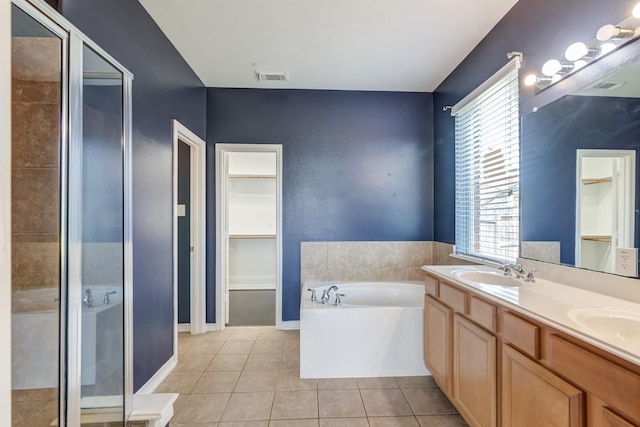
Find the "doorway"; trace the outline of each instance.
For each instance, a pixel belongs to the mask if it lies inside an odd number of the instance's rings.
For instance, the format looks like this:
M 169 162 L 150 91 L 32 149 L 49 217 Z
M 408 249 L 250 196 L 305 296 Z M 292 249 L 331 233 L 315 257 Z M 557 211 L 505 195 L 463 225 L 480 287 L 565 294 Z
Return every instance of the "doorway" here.
M 205 306 L 206 302 L 205 291 L 206 254 L 205 233 L 206 228 L 205 211 L 205 176 L 206 170 L 205 142 L 179 122 L 173 119 L 173 189 L 174 211 L 173 233 L 174 269 L 174 357 L 178 354 L 178 342 L 177 335 L 178 331 L 198 334 L 206 332 Z
M 634 249 L 635 209 L 635 150 L 577 150 L 576 215 L 576 266 L 601 271 L 629 276 L 637 276 L 637 254 L 628 262 L 619 263 L 621 254 L 627 259 L 638 252 Z
M 221 329 L 226 325 L 240 326 L 257 325 L 278 325 L 281 321 L 281 290 L 282 228 L 281 224 L 282 174 L 281 145 L 223 144 L 216 144 L 216 148 L 217 264 L 217 317 Z

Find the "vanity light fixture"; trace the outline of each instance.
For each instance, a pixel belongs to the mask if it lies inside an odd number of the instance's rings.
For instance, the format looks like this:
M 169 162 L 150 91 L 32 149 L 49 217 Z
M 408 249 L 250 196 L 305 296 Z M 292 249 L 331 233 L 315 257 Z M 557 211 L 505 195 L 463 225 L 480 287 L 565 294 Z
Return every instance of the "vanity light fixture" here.
M 566 49 L 565 54 L 565 58 L 569 61 L 575 61 L 592 59 L 596 57 L 600 52 L 600 48 L 594 48 L 590 47 L 586 44 L 581 42 L 577 42 L 572 44 Z
M 572 63 L 565 62 L 561 62 L 555 59 L 553 59 L 546 62 L 542 67 L 542 73 L 546 76 L 551 77 L 557 74 L 564 74 L 568 73 L 574 69 L 575 65 Z
M 635 35 L 635 29 L 618 26 L 610 24 L 608 24 L 601 27 L 598 31 L 596 35 L 597 40 L 602 41 L 617 40 L 622 39 L 629 38 Z
M 564 56 L 568 62 L 562 62 L 556 59 L 552 59 L 544 63 L 540 74 L 528 74 L 523 81 L 524 86 L 535 86 L 538 90 L 542 90 L 580 69 L 586 66 L 589 62 L 597 60 L 640 36 L 640 2 L 636 0 L 631 15 L 616 24 L 606 24 L 599 28 L 594 39 L 587 42 L 576 42 L 570 45 L 564 52 Z

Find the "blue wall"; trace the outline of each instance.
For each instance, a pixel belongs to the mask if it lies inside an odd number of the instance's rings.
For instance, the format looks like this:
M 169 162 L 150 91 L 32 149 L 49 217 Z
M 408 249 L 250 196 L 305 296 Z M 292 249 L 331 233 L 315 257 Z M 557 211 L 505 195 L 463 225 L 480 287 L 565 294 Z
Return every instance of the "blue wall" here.
M 578 96 L 567 96 L 524 116 L 521 129 L 523 144 L 521 150 L 521 191 L 523 195 L 521 205 L 521 239 L 527 241 L 561 241 L 561 263 L 575 265 L 576 158 L 576 149 L 609 149 L 638 150 L 640 146 L 640 99 Z M 635 248 L 638 246 L 640 230 L 636 230 Z M 636 192 L 640 192 L 640 184 L 636 182 Z M 636 212 L 636 224 L 640 218 L 640 213 Z M 636 201 L 640 201 L 640 195 L 636 195 Z M 637 181 L 640 174 L 636 174 Z
M 134 383 L 137 391 L 173 354 L 172 214 L 172 138 L 171 119 L 175 118 L 204 139 L 205 133 L 206 90 L 201 82 L 139 3 L 131 0 L 64 0 L 62 10 L 64 16 L 134 74 L 133 91 L 133 170 L 134 326 Z
M 300 241 L 433 240 L 433 159 L 432 96 L 428 93 L 408 93 L 284 90 L 220 89 L 209 88 L 207 100 L 208 185 L 207 218 L 208 223 L 207 242 L 215 242 L 214 143 L 275 143 L 283 146 L 283 320 L 299 320 L 300 282 Z M 210 243 L 207 269 L 208 283 L 208 321 L 214 321 L 215 254 Z
M 434 179 L 435 185 L 434 198 L 435 240 L 454 244 L 455 234 L 454 216 L 455 212 L 455 193 L 454 120 L 449 114 L 442 111 L 443 106 L 455 104 L 499 69 L 507 62 L 506 52 L 521 51 L 525 54 L 521 77 L 532 71 L 538 73 L 543 63 L 553 57 L 561 58 L 567 46 L 576 41 L 587 41 L 593 39 L 598 28 L 606 23 L 616 23 L 629 15 L 636 2 L 629 0 L 520 0 L 485 38 L 434 92 L 434 130 L 435 139 L 434 166 Z M 546 103 L 548 94 L 535 96 L 532 89 L 523 89 L 520 96 L 521 114 L 531 111 L 532 107 Z

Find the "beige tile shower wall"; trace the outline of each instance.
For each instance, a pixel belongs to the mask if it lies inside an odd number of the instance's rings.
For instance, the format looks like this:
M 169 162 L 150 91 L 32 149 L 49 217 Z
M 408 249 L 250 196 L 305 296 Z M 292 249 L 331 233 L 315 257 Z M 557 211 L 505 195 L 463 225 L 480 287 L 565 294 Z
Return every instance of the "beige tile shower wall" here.
M 60 171 L 59 166 L 60 152 L 60 74 L 61 42 L 56 38 L 25 38 L 13 37 L 12 42 L 12 254 L 12 291 L 58 287 L 59 275 L 59 205 Z
M 431 265 L 433 256 L 432 242 L 301 242 L 301 283 L 308 281 L 352 281 L 423 280 L 423 274 L 419 267 L 423 265 Z

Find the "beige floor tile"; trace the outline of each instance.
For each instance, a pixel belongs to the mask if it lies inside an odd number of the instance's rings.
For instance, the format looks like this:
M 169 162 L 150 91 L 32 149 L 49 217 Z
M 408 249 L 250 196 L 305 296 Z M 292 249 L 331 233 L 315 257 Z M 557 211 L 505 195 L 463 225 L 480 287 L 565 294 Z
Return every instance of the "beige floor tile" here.
M 178 346 L 187 345 L 194 343 L 198 340 L 199 336 L 197 335 L 193 335 L 187 332 L 180 332 L 182 333 L 178 333 Z
M 271 340 L 286 341 L 294 336 L 293 331 L 279 330 L 275 328 L 261 328 L 258 332 L 257 340 Z
M 317 380 L 313 379 L 301 379 L 298 370 L 281 370 L 278 378 L 277 387 L 277 391 L 287 391 L 310 390 L 317 390 Z
M 361 395 L 363 400 L 368 417 L 385 416 L 390 416 L 413 415 L 412 411 L 404 397 L 401 389 L 370 389 L 368 390 L 360 390 Z
M 460 415 L 434 415 L 432 416 L 418 416 L 416 417 L 421 427 L 456 427 L 469 426 Z
M 442 392 L 436 387 L 430 387 L 422 388 L 417 387 L 413 388 L 403 388 L 402 390 L 404 395 L 415 415 L 455 414 L 455 409 Z
M 269 421 L 263 420 L 265 421 L 240 421 L 222 422 L 218 424 L 218 427 L 268 427 Z M 169 426 L 172 427 L 174 426 Z
M 240 371 L 232 371 L 228 372 L 224 371 L 211 371 L 209 372 L 204 372 L 192 389 L 190 393 L 212 393 L 233 392 L 240 375 Z
M 199 340 L 193 344 L 187 349 L 185 354 L 192 355 L 214 355 L 218 353 L 224 344 L 224 341 L 217 341 Z
M 349 378 L 340 378 L 336 379 L 318 379 L 318 386 L 319 390 L 353 390 L 358 389 L 357 380 Z
M 298 419 L 296 420 L 273 420 L 269 422 L 269 427 L 318 427 L 318 419 Z
M 237 392 L 252 392 L 275 391 L 278 378 L 278 371 L 245 371 L 241 374 L 234 391 Z
M 320 418 L 356 417 L 362 417 L 366 416 L 364 406 L 360 395 L 360 391 L 356 390 L 318 390 L 319 414 Z
M 206 370 L 209 371 L 241 371 L 244 367 L 249 354 L 239 355 L 225 355 L 217 354 L 214 358 Z
M 185 373 L 171 372 L 155 391 L 157 393 L 189 393 L 192 388 L 200 377 L 201 373 Z
M 262 340 L 258 339 L 255 344 L 252 350 L 252 354 L 265 353 L 282 353 L 284 348 L 285 340 Z
M 196 355 L 186 354 L 178 357 L 178 362 L 176 366 L 172 372 L 202 372 L 206 369 L 213 359 L 213 355 Z
M 185 401 L 188 394 L 179 394 L 179 395 L 175 402 L 174 401 L 173 407 L 174 413 L 177 411 L 184 402 Z
M 322 418 L 318 421 L 320 421 L 319 427 L 369 427 L 369 424 L 367 418 Z
M 179 344 L 178 347 L 178 355 L 181 356 L 186 354 L 195 343 L 196 342 L 190 342 L 187 344 Z
M 230 335 L 232 331 L 228 328 L 223 331 L 218 331 L 208 332 L 204 334 L 198 335 L 198 341 L 226 341 Z
M 432 376 L 410 376 L 408 377 L 396 377 L 395 379 L 400 388 L 417 387 L 437 387 L 434 380 Z
M 271 419 L 291 419 L 318 418 L 318 399 L 316 391 L 285 391 L 281 392 L 276 392 L 271 413 Z
M 181 423 L 180 424 L 172 422 L 170 427 L 217 427 L 221 426 L 217 423 L 189 423 L 185 424 Z
M 231 341 L 227 340 L 218 351 L 218 354 L 249 354 L 251 351 L 255 342 L 254 340 L 243 340 Z
M 281 364 L 281 369 L 284 370 L 294 370 L 298 372 L 299 374 L 300 368 L 300 364 L 299 360 L 289 360 L 283 359 L 282 363 Z
M 227 328 L 230 329 L 230 333 L 227 339 L 229 341 L 257 340 L 258 334 L 259 328 L 255 327 L 232 327 L 234 328 Z
M 245 371 L 276 371 L 280 370 L 282 363 L 282 353 L 275 353 L 273 354 L 250 354 L 246 364 L 244 368 Z
M 295 340 L 293 339 L 288 339 L 285 341 L 284 350 L 286 352 L 296 352 L 299 354 L 300 350 L 300 346 L 299 339 L 296 338 Z
M 358 378 L 357 381 L 358 386 L 360 390 L 367 389 L 395 388 L 398 388 L 398 384 L 393 377 L 382 377 L 378 378 Z
M 251 393 L 233 393 L 222 416 L 222 421 L 241 421 L 264 420 L 269 420 L 270 412 L 272 407 L 274 396 L 274 392 L 253 392 Z
M 403 416 L 401 417 L 369 417 L 369 423 L 370 427 L 419 427 L 419 424 L 414 416 Z
M 230 393 L 218 393 L 214 394 L 195 394 L 189 395 L 173 417 L 171 423 L 181 424 L 197 423 L 218 422 L 230 398 Z

